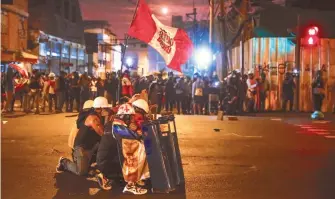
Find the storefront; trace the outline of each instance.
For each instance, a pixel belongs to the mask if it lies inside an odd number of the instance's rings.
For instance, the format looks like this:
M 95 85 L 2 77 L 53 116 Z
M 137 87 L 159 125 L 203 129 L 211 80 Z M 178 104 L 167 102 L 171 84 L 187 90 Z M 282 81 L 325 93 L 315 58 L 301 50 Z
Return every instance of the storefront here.
M 81 72 L 83 67 L 81 66 L 85 66 L 85 46 L 80 44 L 69 41 L 43 33 L 44 32 L 40 31 L 39 35 L 36 39 L 38 42 L 37 49 L 33 49 L 39 53 L 38 62 L 32 67 L 34 68 L 47 73 L 52 72 L 58 75 L 62 71 L 69 73 L 76 71 Z
M 324 112 L 328 111 L 332 111 L 335 101 L 334 97 L 335 79 L 335 39 L 322 39 L 319 46 L 311 48 L 301 48 L 301 63 L 300 72 L 295 65 L 295 45 L 291 42 L 289 38 L 284 38 L 252 38 L 244 43 L 244 72 L 253 71 L 258 78 L 261 72 L 265 73 L 270 83 L 270 90 L 266 102 L 266 106 L 267 110 L 280 110 L 282 102 L 282 86 L 284 78 L 286 72 L 294 73 L 296 77 L 294 78 L 297 83 L 298 76 L 300 79 L 300 85 L 296 85 L 300 88 L 299 96 L 294 96 L 299 98 L 299 109 L 295 103 L 296 110 L 308 112 L 313 110 L 312 88 L 311 87 L 312 82 L 317 70 L 322 70 L 325 84 L 326 95 L 322 109 Z M 239 46 L 232 49 L 230 58 L 232 69 L 241 69 L 241 49 Z

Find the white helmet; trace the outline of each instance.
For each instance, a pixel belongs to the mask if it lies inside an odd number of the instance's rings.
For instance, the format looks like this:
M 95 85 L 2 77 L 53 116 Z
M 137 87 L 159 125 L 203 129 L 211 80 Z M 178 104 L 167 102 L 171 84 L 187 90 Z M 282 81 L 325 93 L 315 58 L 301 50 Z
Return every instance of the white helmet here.
M 149 113 L 149 107 L 148 103 L 144 100 L 143 99 L 139 99 L 135 101 L 132 103 L 133 106 L 141 109 L 147 113 Z
M 135 114 L 135 110 L 134 109 L 130 104 L 126 103 L 126 104 L 121 105 L 118 110 L 117 115 L 128 115 Z
M 248 73 L 248 75 L 253 75 L 254 74 L 252 70 L 249 70 Z
M 93 107 L 94 101 L 92 100 L 88 100 L 84 103 L 83 108 L 84 109 L 89 109 Z
M 94 99 L 93 104 L 93 108 L 107 108 L 112 107 L 112 106 L 108 104 L 108 100 L 104 97 L 98 97 Z
M 50 74 L 49 72 L 49 77 L 55 77 L 55 75 L 52 71 Z

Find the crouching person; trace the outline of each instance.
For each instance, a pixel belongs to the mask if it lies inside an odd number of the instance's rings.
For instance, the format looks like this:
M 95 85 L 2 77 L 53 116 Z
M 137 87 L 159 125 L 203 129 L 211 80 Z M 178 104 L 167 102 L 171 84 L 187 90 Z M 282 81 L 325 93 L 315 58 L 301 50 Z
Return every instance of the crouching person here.
M 127 184 L 124 189 L 122 193 L 129 193 L 137 195 L 147 194 L 147 190 L 142 187 L 146 184 L 142 181 L 148 179 L 150 176 L 148 165 L 146 158 L 145 148 L 143 142 L 136 139 L 130 139 L 122 137 L 121 139 L 117 138 L 119 143 L 121 147 L 120 152 L 123 158 L 122 167 L 122 172 L 124 179 Z M 142 135 L 141 126 L 142 122 L 146 121 L 146 115 L 149 111 L 148 103 L 142 99 L 134 100 L 134 98 L 128 103 L 124 104 L 120 106 L 117 114 L 114 120 L 113 125 L 121 125 L 125 126 L 140 137 Z
M 97 154 L 97 166 L 100 173 L 95 176 L 99 185 L 103 190 L 108 190 L 112 189 L 113 180 L 116 178 L 121 177 L 123 178 L 122 174 L 121 161 L 118 147 L 119 147 L 116 139 L 113 133 L 113 126 L 114 124 L 126 126 L 124 122 L 118 120 L 115 120 L 120 122 L 114 123 L 114 119 L 119 116 L 111 115 L 109 118 L 109 120 L 104 127 L 104 134 L 102 135 Z M 128 107 L 128 111 L 127 114 L 132 113 L 131 110 L 133 109 L 129 103 L 130 98 L 126 97 L 122 97 L 117 106 L 112 109 L 113 112 L 118 113 L 120 106 L 122 110 L 127 109 L 124 107 Z
M 74 122 L 69 135 L 68 141 L 68 145 L 73 151 L 74 147 L 74 142 L 79 130 L 81 125 L 84 125 L 84 123 L 87 117 L 90 113 L 90 112 L 94 111 L 93 106 L 94 101 L 92 100 L 87 100 L 84 104 L 83 109 L 78 115 L 78 117 L 76 121 Z
M 92 162 L 91 161 L 92 157 L 96 152 L 98 148 L 101 137 L 104 131 L 103 127 L 102 118 L 102 110 L 111 106 L 108 103 L 106 98 L 102 97 L 97 97 L 93 103 L 93 111 L 89 112 L 89 113 L 85 120 L 83 125 L 79 125 L 79 130 L 74 140 L 74 147 L 72 155 L 73 159 L 73 162 L 67 158 L 61 157 L 55 171 L 60 172 L 67 171 L 75 174 L 83 176 L 88 174 L 89 169 Z
M 118 148 L 117 142 L 113 135 L 112 131 L 113 125 L 112 127 L 112 122 L 108 122 L 105 126 L 105 130 L 104 134 L 101 138 L 97 154 L 97 167 L 100 172 L 100 173 L 96 175 L 96 178 L 99 185 L 103 190 L 108 190 L 112 189 L 112 184 L 114 179 L 118 179 L 122 178 L 122 173 L 119 156 L 118 155 Z

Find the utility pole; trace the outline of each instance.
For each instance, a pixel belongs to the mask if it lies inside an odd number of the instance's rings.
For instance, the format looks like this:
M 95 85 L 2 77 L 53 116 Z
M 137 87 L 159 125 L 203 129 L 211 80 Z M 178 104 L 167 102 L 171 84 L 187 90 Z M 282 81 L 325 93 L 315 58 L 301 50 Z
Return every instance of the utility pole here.
M 209 11 L 210 17 L 209 32 L 209 42 L 212 48 L 213 42 L 213 37 L 214 33 L 213 35 L 214 23 L 214 0 L 209 0 L 210 7 Z
M 224 0 L 220 0 L 220 6 L 221 20 L 222 44 L 222 53 L 221 57 L 222 61 L 222 76 L 224 79 L 227 75 L 227 60 L 226 51 L 227 53 L 226 44 L 226 19 L 224 15 Z
M 296 108 L 298 112 L 300 109 L 299 105 L 300 99 L 299 101 L 300 95 L 300 77 L 301 71 L 300 73 L 301 68 L 300 63 L 301 58 L 300 55 L 301 41 L 300 24 L 300 14 L 298 14 L 297 17 L 297 22 L 296 39 L 295 56 L 295 63 L 296 67 L 299 72 L 299 76 L 298 74 L 297 79 L 296 100 Z
M 209 26 L 209 43 L 211 51 L 212 52 L 213 52 L 214 46 L 214 27 L 215 11 L 214 7 L 215 3 L 214 0 L 209 0 L 210 7 L 209 10 L 210 17 Z M 213 63 L 215 62 L 211 62 L 210 67 L 209 73 L 211 74 L 214 72 L 212 71 L 216 71 L 216 64 Z
M 186 17 L 193 19 L 193 42 L 195 48 L 196 45 L 196 33 L 197 29 L 196 31 L 197 27 L 197 10 L 194 6 L 194 0 L 193 3 L 193 11 L 192 13 L 188 13 L 187 12 Z M 193 18 L 190 17 L 192 16 Z
M 194 4 L 194 0 L 193 1 L 193 12 L 191 13 L 187 13 L 186 16 L 187 18 L 191 18 L 192 19 L 191 17 L 193 17 L 193 28 L 192 26 L 193 34 L 193 39 L 192 37 L 194 49 L 196 48 L 197 44 L 196 38 L 197 26 L 197 9 L 196 9 Z M 193 66 L 195 69 L 195 63 L 193 62 L 194 63 Z

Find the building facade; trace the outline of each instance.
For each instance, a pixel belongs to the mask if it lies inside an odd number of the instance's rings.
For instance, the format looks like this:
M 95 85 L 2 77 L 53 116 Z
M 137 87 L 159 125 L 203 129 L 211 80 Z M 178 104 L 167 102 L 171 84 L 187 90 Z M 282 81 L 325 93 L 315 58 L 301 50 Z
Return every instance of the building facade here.
M 28 28 L 28 19 L 29 15 L 28 10 L 28 0 L 15 0 L 8 4 L 1 4 L 1 70 L 2 72 L 6 71 L 8 64 L 12 62 L 19 62 L 24 65 L 25 69 L 29 72 L 31 72 L 31 64 L 37 62 L 37 57 L 31 54 L 27 48 Z
M 261 12 L 253 25 L 251 36 L 238 46 L 235 46 L 229 53 L 230 70 L 243 68 L 245 72 L 252 71 L 258 76 L 262 73 L 265 73 L 270 83 L 270 89 L 267 100 L 267 110 L 281 110 L 282 98 L 282 86 L 284 78 L 286 72 L 297 73 L 295 80 L 298 84 L 295 93 L 299 88 L 299 96 L 295 95 L 295 110 L 308 112 L 313 110 L 313 106 L 312 89 L 311 85 L 317 70 L 323 71 L 323 77 L 325 84 L 326 95 L 323 104 L 322 111 L 331 111 L 335 103 L 335 32 L 332 28 L 330 19 L 335 18 L 335 15 L 329 12 L 324 12 L 291 8 L 273 7 Z M 296 27 L 297 12 L 300 16 L 300 23 L 301 27 L 308 27 L 310 24 L 317 25 L 321 31 L 321 38 L 319 44 L 314 47 L 303 44 L 300 50 L 300 66 L 296 66 L 296 45 L 293 37 L 288 35 L 287 28 Z M 277 15 L 281 13 L 282 19 L 275 24 L 271 23 Z M 298 76 L 301 81 L 296 81 Z
M 136 72 L 139 75 L 144 76 L 148 75 L 149 71 L 149 67 L 148 46 L 147 44 L 134 38 L 129 38 L 127 43 L 128 45 L 126 49 L 126 51 L 124 59 L 124 67 L 128 70 L 132 72 Z
M 78 0 L 29 0 L 29 9 L 30 15 L 29 20 L 29 33 L 28 46 L 34 53 L 38 55 L 38 63 L 33 66 L 33 67 L 42 71 L 58 74 L 62 71 L 69 72 L 77 71 L 83 73 L 88 71 L 85 59 L 86 59 L 86 49 L 84 41 L 84 30 L 81 12 Z
M 121 51 L 117 50 L 119 43 L 117 39 L 115 34 L 110 30 L 111 26 L 107 21 L 97 20 L 91 21 L 84 21 L 85 41 L 87 49 L 87 62 L 89 74 L 98 77 L 105 79 L 105 74 L 109 72 L 117 70 L 119 67 L 115 65 L 114 56 L 119 57 L 114 54 L 121 54 Z

